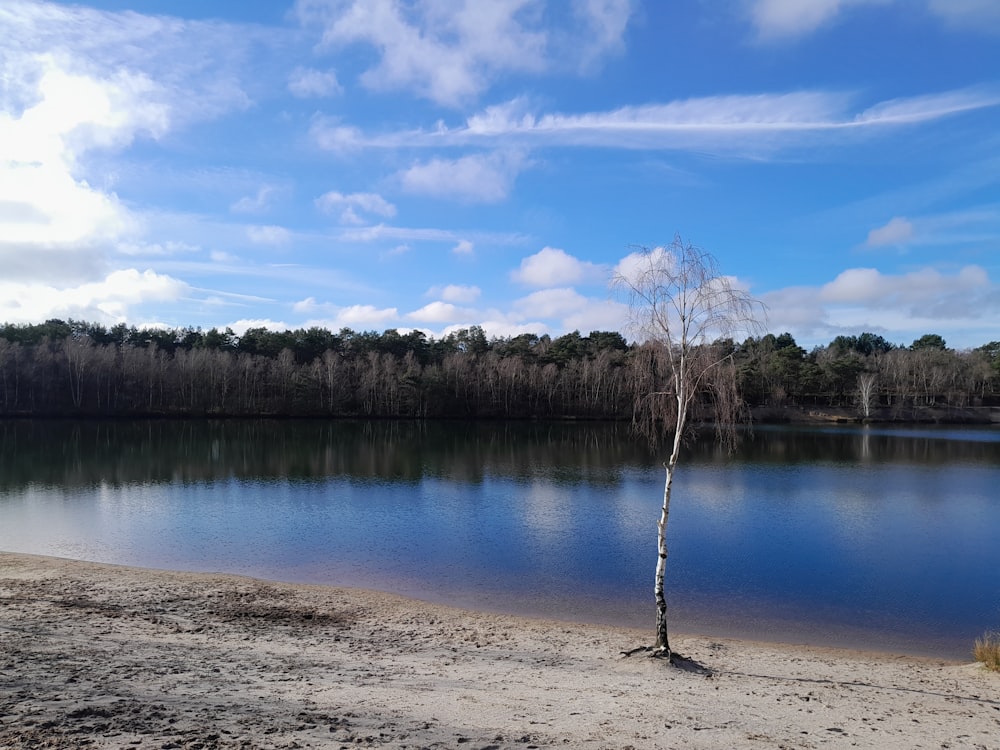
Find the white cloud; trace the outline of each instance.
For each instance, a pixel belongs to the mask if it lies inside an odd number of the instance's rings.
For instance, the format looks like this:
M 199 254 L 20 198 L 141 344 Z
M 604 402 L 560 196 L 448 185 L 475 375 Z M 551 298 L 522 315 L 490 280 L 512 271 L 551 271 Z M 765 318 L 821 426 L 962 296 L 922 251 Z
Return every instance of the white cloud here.
M 291 239 L 291 232 L 287 229 L 283 227 L 271 225 L 263 226 L 248 226 L 246 229 L 246 234 L 249 240 L 255 244 L 272 245 L 280 245 L 287 244 Z
M 612 300 L 602 299 L 591 299 L 589 303 L 581 309 L 567 314 L 562 319 L 563 328 L 568 331 L 578 330 L 586 335 L 593 331 L 625 331 L 629 325 L 629 309 L 627 305 Z
M 505 316 L 499 314 L 485 319 L 478 325 L 483 328 L 488 338 L 498 337 L 511 337 L 527 333 L 531 333 L 539 336 L 552 333 L 550 326 L 543 322 L 535 320 L 513 320 Z M 466 323 L 445 328 L 445 334 L 466 327 Z
M 449 106 L 457 106 L 478 96 L 500 77 L 510 73 L 541 73 L 554 68 L 588 68 L 607 54 L 619 50 L 631 9 L 629 0 L 592 0 L 577 4 L 565 19 L 568 31 L 555 33 L 545 26 L 551 17 L 563 15 L 563 5 L 554 1 L 549 9 L 536 0 L 512 0 L 484 3 L 473 0 L 423 0 L 419 2 L 354 0 L 345 3 L 328 0 L 297 0 L 296 11 L 302 23 L 323 28 L 323 45 L 331 47 L 355 43 L 371 45 L 378 51 L 379 61 L 361 76 L 362 84 L 377 91 L 404 90 Z
M 628 322 L 628 306 L 609 299 L 598 299 L 582 295 L 570 288 L 557 288 L 541 290 L 516 300 L 512 305 L 511 319 L 516 322 L 540 318 L 550 322 L 545 327 L 551 331 L 567 331 L 578 330 L 585 334 L 595 330 L 622 330 Z
M 803 35 L 814 31 L 820 26 L 836 17 L 846 3 L 842 0 L 753 0 L 750 4 L 750 13 L 753 24 L 762 38 L 778 38 Z
M 341 224 L 350 225 L 360 225 L 365 223 L 364 219 L 358 215 L 357 211 L 369 214 L 390 218 L 396 215 L 396 207 L 376 193 L 358 193 L 344 194 L 337 191 L 329 191 L 315 200 L 315 205 L 321 210 L 327 213 L 340 212 L 339 220 Z
M 146 299 L 174 299 L 184 283 L 153 272 L 112 268 L 124 256 L 161 256 L 190 251 L 193 245 L 167 238 L 145 240 L 146 222 L 111 190 L 116 175 L 107 167 L 109 154 L 127 149 L 140 139 L 158 140 L 183 125 L 247 106 L 249 99 L 239 83 L 251 46 L 259 55 L 266 46 L 257 32 L 229 33 L 225 24 L 184 21 L 135 13 L 108 13 L 74 5 L 7 0 L 0 7 L 0 202 L 0 265 L 7 291 L 4 312 L 10 320 L 30 312 L 35 319 L 56 316 L 115 321 Z
M 479 298 L 481 294 L 481 290 L 478 286 L 456 285 L 453 284 L 442 287 L 434 287 L 427 292 L 427 296 L 437 296 L 447 302 L 463 304 L 468 304 L 473 302 Z
M 583 309 L 590 303 L 590 299 L 580 294 L 571 288 L 553 288 L 535 292 L 514 301 L 512 308 L 519 317 L 561 318 L 568 315 L 577 313 Z
M 167 240 L 162 242 L 126 241 L 117 243 L 116 251 L 121 255 L 139 257 L 168 257 L 177 255 L 194 253 L 202 251 L 199 246 L 184 242 Z
M 935 269 L 927 268 L 899 275 L 886 275 L 873 268 L 847 269 L 819 290 L 821 301 L 833 303 L 863 303 L 867 306 L 877 308 L 903 307 L 918 312 L 929 306 L 940 305 L 942 300 L 957 295 L 968 295 L 971 300 L 981 291 L 990 287 L 988 275 L 980 266 L 969 265 L 959 270 L 956 274 L 948 276 Z
M 186 295 L 190 289 L 185 283 L 171 277 L 148 270 L 141 272 L 135 269 L 125 269 L 112 272 L 102 279 L 73 286 L 57 286 L 39 282 L 21 283 L 6 281 L 0 282 L 0 319 L 9 322 L 36 322 L 50 318 L 73 318 L 106 323 L 125 321 L 135 307 L 145 302 L 175 300 Z
M 913 238 L 914 232 L 913 224 L 908 220 L 902 217 L 893 217 L 886 225 L 871 230 L 868 235 L 866 245 L 870 247 L 879 247 L 887 245 L 898 245 L 906 243 Z
M 452 252 L 457 255 L 471 255 L 474 250 L 474 243 L 468 240 L 462 239 L 452 248 Z
M 948 333 L 949 343 L 959 346 L 977 346 L 995 337 L 993 321 L 1000 315 L 1000 288 L 981 267 L 970 264 L 950 274 L 931 268 L 924 268 L 901 274 L 888 274 L 872 268 L 847 269 L 829 282 L 818 287 L 791 287 L 764 293 L 761 298 L 768 308 L 770 330 L 792 332 L 801 344 L 824 344 L 841 333 L 877 332 L 895 342 L 907 342 L 927 332 Z M 980 334 L 986 338 L 978 342 L 975 337 Z
M 806 36 L 835 21 L 842 15 L 857 7 L 897 4 L 901 12 L 924 11 L 936 16 L 952 26 L 980 31 L 993 32 L 1000 31 L 1000 5 L 993 0 L 897 0 L 747 0 L 749 16 L 760 38 L 766 40 L 792 39 Z
M 366 145 L 366 140 L 362 131 L 355 126 L 340 125 L 336 119 L 317 117 L 310 128 L 310 134 L 320 148 L 336 153 L 343 154 L 358 150 Z
M 1000 31 L 1000 4 L 993 0 L 928 0 L 929 9 L 951 25 L 972 30 L 994 32 Z
M 865 133 L 878 134 L 1000 105 L 1000 92 L 994 87 L 972 87 L 933 94 L 887 100 L 864 107 L 851 106 L 856 98 L 846 93 L 821 90 L 773 93 L 709 96 L 593 112 L 533 114 L 522 99 L 516 99 L 468 117 L 463 126 L 449 127 L 442 123 L 432 130 L 414 130 L 368 135 L 354 128 L 350 132 L 350 147 L 391 149 L 484 146 L 501 146 L 508 150 L 506 157 L 475 155 L 452 161 L 436 161 L 415 167 L 416 188 L 444 186 L 449 178 L 463 179 L 467 174 L 491 181 L 484 195 L 494 200 L 506 194 L 506 187 L 528 164 L 523 149 L 534 147 L 596 147 L 618 149 L 687 150 L 757 158 L 764 154 L 814 145 L 820 139 L 841 140 Z M 344 148 L 339 129 L 321 122 L 314 126 L 313 135 L 322 148 Z
M 260 187 L 255 195 L 251 196 L 245 196 L 236 201 L 230 206 L 230 210 L 237 213 L 258 213 L 266 210 L 269 206 L 273 197 L 277 191 L 273 186 L 265 185 Z
M 619 52 L 624 46 L 624 35 L 631 16 L 633 3 L 629 0 L 587 0 L 574 4 L 573 10 L 581 24 L 589 33 L 576 33 L 561 41 L 573 48 L 580 61 L 581 69 L 586 70 L 609 53 Z M 566 58 L 573 59 L 573 52 L 562 52 Z
M 454 160 L 438 159 L 415 165 L 399 173 L 398 177 L 404 189 L 408 192 L 423 195 L 450 197 L 469 202 L 493 203 L 505 199 L 512 188 L 517 176 L 528 163 L 522 154 L 513 152 L 497 152 L 499 153 L 467 155 Z
M 293 329 L 287 323 L 264 318 L 245 319 L 247 318 L 234 321 L 224 326 L 231 329 L 238 336 L 245 334 L 248 329 L 255 328 L 263 328 L 274 331 L 283 331 Z
M 0 112 L 0 256 L 8 275 L 15 266 L 31 266 L 23 256 L 33 254 L 51 269 L 68 261 L 67 266 L 99 268 L 107 252 L 117 241 L 138 231 L 137 222 L 115 195 L 100 190 L 78 176 L 80 159 L 90 151 L 126 147 L 137 134 L 159 135 L 165 124 L 160 108 L 145 106 L 142 91 L 148 87 L 144 79 L 121 72 L 110 79 L 100 80 L 64 72 L 50 54 L 35 58 L 37 76 L 32 103 L 19 112 Z M 9 69 L 5 59 L 0 57 L 0 80 Z M 12 255 L 21 255 L 21 261 L 7 263 Z M 89 262 L 82 259 L 88 254 L 93 256 Z
M 407 244 L 403 243 L 395 246 L 382 254 L 382 258 L 393 258 L 410 252 L 413 249 Z
M 309 297 L 293 304 L 293 311 L 297 313 L 318 316 L 305 323 L 306 327 L 316 326 L 325 327 L 331 330 L 338 330 L 343 327 L 358 328 L 372 327 L 377 328 L 398 320 L 400 316 L 397 308 L 377 308 L 371 305 L 340 306 L 335 304 L 318 302 L 314 297 Z
M 606 269 L 599 265 L 580 260 L 557 248 L 545 247 L 541 251 L 522 260 L 519 268 L 511 273 L 511 278 L 518 283 L 539 287 L 550 287 L 566 285 L 595 280 L 607 276 Z
M 354 305 L 349 307 L 339 308 L 333 316 L 309 322 L 309 325 L 325 326 L 331 330 L 338 330 L 344 327 L 356 329 L 379 329 L 399 320 L 399 313 L 397 308 L 377 308 L 371 305 Z
M 335 72 L 331 70 L 325 71 L 310 68 L 298 67 L 290 74 L 288 85 L 289 91 L 298 98 L 318 98 L 329 97 L 341 93 L 342 89 Z
M 314 297 L 309 297 L 293 304 L 293 311 L 299 313 L 312 314 L 324 308 L 324 306 L 319 304 Z
M 645 251 L 637 251 L 629 254 L 620 260 L 614 270 L 614 274 L 636 285 L 641 276 L 653 269 L 661 267 L 670 268 L 673 264 L 673 256 L 665 247 L 658 246 Z
M 405 315 L 408 319 L 424 323 L 445 323 L 454 321 L 459 319 L 466 315 L 468 311 L 463 310 L 450 303 L 440 301 L 436 301 L 428 304 L 421 308 Z
M 80 6 L 17 0 L 6 0 L 0 10 L 0 36 L 5 42 L 0 64 L 16 71 L 17 98 L 30 102 L 37 79 L 37 64 L 48 55 L 65 72 L 97 81 L 122 80 L 129 91 L 136 111 L 147 117 L 153 112 L 170 128 L 196 120 L 216 117 L 224 112 L 247 107 L 251 100 L 243 88 L 243 81 L 278 45 L 281 33 L 258 26 L 231 24 L 215 21 L 195 21 L 130 12 L 106 12 Z

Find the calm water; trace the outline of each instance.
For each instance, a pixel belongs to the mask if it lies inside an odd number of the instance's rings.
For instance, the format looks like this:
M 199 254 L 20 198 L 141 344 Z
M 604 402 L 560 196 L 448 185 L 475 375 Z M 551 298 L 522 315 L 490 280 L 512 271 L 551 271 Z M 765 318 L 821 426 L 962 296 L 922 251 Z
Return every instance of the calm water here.
M 662 488 L 662 467 L 645 445 L 632 438 L 626 425 L 315 422 L 52 422 L 0 421 L 0 549 L 153 567 L 234 572 L 281 580 L 368 586 L 476 608 L 651 627 L 655 524 Z M 827 429 L 758 428 L 734 457 L 720 452 L 707 438 L 689 447 L 676 482 L 669 533 L 668 594 L 674 630 L 875 648 L 966 658 L 974 638 L 1000 624 L 1000 429 L 896 429 L 840 427 Z

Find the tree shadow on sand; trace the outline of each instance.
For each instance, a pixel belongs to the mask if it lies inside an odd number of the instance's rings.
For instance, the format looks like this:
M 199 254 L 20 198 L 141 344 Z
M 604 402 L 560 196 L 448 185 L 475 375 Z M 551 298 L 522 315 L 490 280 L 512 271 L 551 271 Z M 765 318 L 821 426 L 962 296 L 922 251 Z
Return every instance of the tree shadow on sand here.
M 622 651 L 621 655 L 627 658 L 639 653 L 644 653 L 651 658 L 661 659 L 673 667 L 682 671 L 710 677 L 714 674 L 713 670 L 694 659 L 686 657 L 672 650 L 668 655 L 650 646 L 640 646 L 629 650 Z

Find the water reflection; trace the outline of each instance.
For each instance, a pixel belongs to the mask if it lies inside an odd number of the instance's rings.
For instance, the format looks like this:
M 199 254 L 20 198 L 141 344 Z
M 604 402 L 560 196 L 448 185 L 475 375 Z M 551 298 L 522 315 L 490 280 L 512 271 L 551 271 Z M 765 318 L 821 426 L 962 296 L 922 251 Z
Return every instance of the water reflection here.
M 184 421 L 0 421 L 0 486 L 11 488 L 32 482 L 67 487 L 92 486 L 102 481 L 117 486 L 134 483 L 211 481 L 230 477 L 249 478 L 281 477 L 297 480 L 341 476 L 399 482 L 418 482 L 427 477 L 445 477 L 456 481 L 480 484 L 491 474 L 527 479 L 535 476 L 540 468 L 558 482 L 616 483 L 621 467 L 646 463 L 650 455 L 645 445 L 635 440 L 625 424 L 584 425 L 532 423 L 496 424 L 488 423 L 397 421 L 276 421 L 272 420 Z
M 662 475 L 657 456 L 623 424 L 224 421 L 158 421 L 137 422 L 0 421 L 0 548 L 158 567 L 230 571 L 280 579 L 372 586 L 454 603 L 578 619 L 647 626 Z M 1000 547 L 994 540 L 1000 524 L 1000 431 L 985 429 L 941 430 L 846 427 L 819 430 L 758 427 L 734 456 L 720 450 L 708 436 L 687 445 L 672 512 L 668 587 L 676 624 L 680 629 L 882 647 L 963 656 L 976 635 L 1000 624 Z

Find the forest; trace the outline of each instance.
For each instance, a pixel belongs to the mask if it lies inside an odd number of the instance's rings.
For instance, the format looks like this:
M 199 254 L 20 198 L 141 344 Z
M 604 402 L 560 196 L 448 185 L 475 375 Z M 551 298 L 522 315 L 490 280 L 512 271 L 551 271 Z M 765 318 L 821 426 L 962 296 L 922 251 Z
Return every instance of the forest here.
M 255 416 L 453 418 L 569 418 L 630 419 L 637 399 L 669 382 L 653 344 L 631 344 L 618 332 L 595 331 L 585 336 L 576 331 L 556 338 L 531 334 L 490 338 L 476 325 L 435 339 L 420 332 L 329 330 L 318 328 L 278 331 L 252 327 L 239 336 L 230 330 L 144 328 L 52 319 L 40 324 L 0 325 L 0 416 L 195 416 L 232 417 Z M 730 354 L 746 406 L 765 419 L 786 419 L 789 413 L 836 414 L 861 419 L 920 421 L 988 421 L 987 407 L 1000 407 L 1000 341 L 968 350 L 949 349 L 940 335 L 928 334 L 907 345 L 893 344 L 873 333 L 841 337 L 807 352 L 787 333 L 711 343 Z

